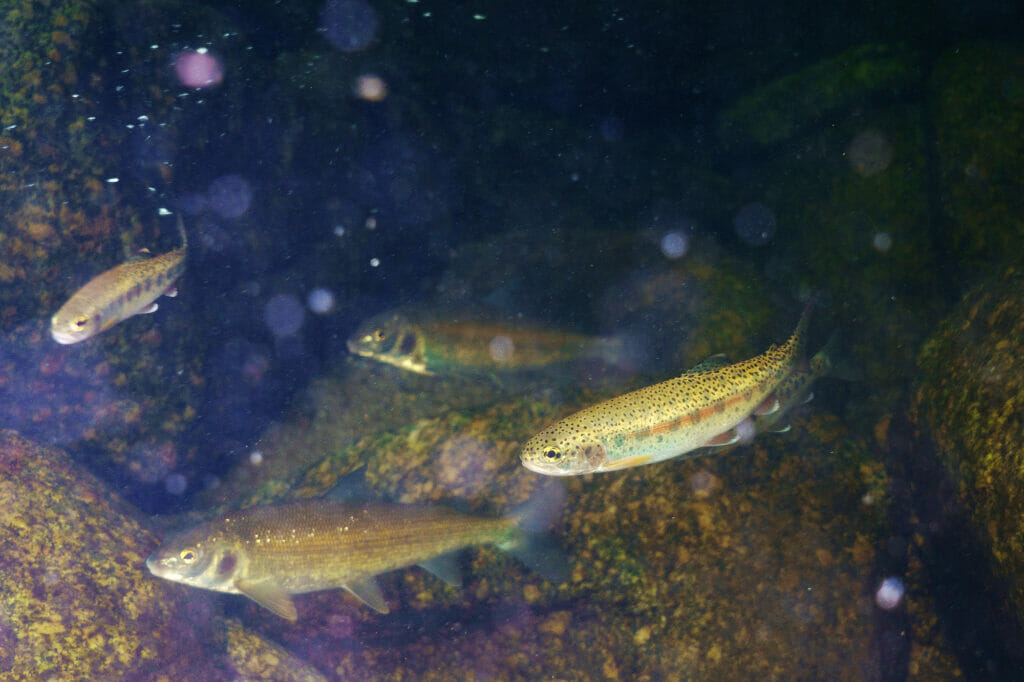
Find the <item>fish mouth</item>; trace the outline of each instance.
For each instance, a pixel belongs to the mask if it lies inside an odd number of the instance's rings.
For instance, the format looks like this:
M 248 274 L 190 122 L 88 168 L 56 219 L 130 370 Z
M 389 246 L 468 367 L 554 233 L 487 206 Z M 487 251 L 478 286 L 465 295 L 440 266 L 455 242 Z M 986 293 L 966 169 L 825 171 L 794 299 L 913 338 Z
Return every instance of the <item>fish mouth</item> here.
M 163 572 L 162 568 L 156 552 L 146 559 L 146 565 L 151 574 L 161 577 Z
M 369 356 L 369 352 L 364 350 L 360 348 L 357 341 L 353 339 L 349 339 L 346 343 L 347 348 L 349 352 L 355 355 L 366 357 Z
M 80 340 L 78 337 L 55 330 L 51 328 L 51 337 L 58 343 L 64 345 L 70 345 L 76 343 Z
M 527 469 L 535 473 L 548 476 L 567 476 L 574 475 L 576 472 L 567 471 L 559 468 L 546 466 L 544 464 L 525 459 L 521 459 L 522 466 Z

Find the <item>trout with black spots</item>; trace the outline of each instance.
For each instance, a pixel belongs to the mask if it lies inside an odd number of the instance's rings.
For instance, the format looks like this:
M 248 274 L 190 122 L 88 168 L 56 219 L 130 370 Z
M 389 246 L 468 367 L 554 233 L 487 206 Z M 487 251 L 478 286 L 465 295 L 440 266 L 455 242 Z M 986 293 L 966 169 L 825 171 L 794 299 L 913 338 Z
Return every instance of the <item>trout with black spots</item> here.
M 156 299 L 163 295 L 176 296 L 175 282 L 185 268 L 187 238 L 180 215 L 177 226 L 182 242 L 179 248 L 159 256 L 126 262 L 96 276 L 73 294 L 70 298 L 51 318 L 50 332 L 55 341 L 64 345 L 79 343 L 134 315 L 155 312 L 158 307 Z
M 807 306 L 792 336 L 782 346 L 773 346 L 758 356 L 729 365 L 720 358 L 710 359 L 680 376 L 612 399 L 577 412 L 544 429 L 526 442 L 521 454 L 522 465 L 536 473 L 555 476 L 578 475 L 624 469 L 670 459 L 703 447 L 728 445 L 738 441 L 746 424 L 753 433 L 750 417 L 771 414 L 779 409 L 779 402 L 774 394 L 777 388 L 804 360 L 805 337 L 811 306 Z

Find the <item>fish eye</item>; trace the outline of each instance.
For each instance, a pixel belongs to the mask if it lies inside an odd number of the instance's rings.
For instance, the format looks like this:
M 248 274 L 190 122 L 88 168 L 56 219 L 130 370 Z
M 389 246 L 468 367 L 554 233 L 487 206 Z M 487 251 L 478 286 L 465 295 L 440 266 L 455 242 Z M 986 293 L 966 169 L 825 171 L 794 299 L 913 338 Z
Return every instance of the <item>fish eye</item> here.
M 194 548 L 186 548 L 179 553 L 179 559 L 186 564 L 191 564 L 195 561 L 197 557 L 197 553 Z
M 85 327 L 87 323 L 87 317 L 82 316 L 75 318 L 72 322 L 73 326 L 77 328 L 77 329 L 81 329 Z
M 562 452 L 559 448 L 555 447 L 551 447 L 543 452 L 543 456 L 547 459 L 551 461 L 556 461 L 562 457 Z
M 382 329 L 377 328 L 373 333 L 373 339 L 379 342 L 385 340 L 387 336 L 386 332 Z

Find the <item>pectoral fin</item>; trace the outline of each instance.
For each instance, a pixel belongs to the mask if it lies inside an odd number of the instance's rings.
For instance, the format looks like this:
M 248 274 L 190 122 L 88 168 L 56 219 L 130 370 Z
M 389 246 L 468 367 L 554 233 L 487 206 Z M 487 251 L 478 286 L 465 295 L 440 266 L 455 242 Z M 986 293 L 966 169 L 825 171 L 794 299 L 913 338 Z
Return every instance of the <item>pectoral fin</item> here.
M 450 552 L 421 562 L 418 565 L 439 578 L 450 586 L 457 587 L 461 585 L 461 578 L 459 566 L 457 560 L 458 556 L 458 552 Z
M 378 585 L 372 577 L 368 577 L 362 579 L 351 581 L 343 587 L 365 604 L 379 613 L 384 614 L 388 613 L 389 609 L 381 593 Z
M 297 611 L 293 601 L 288 593 L 275 583 L 268 581 L 254 582 L 244 581 L 235 581 L 235 587 L 244 595 L 278 615 L 292 622 L 297 621 Z
M 138 314 L 147 314 L 154 313 L 158 309 L 158 305 L 155 301 L 146 307 L 140 310 Z

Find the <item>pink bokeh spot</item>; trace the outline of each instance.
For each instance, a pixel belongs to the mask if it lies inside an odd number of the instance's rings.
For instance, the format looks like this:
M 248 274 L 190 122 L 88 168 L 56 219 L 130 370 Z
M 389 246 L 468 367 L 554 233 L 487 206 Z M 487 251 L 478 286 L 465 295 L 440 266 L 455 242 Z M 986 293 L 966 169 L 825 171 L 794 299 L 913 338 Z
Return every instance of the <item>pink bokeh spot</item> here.
M 221 83 L 224 75 L 223 68 L 220 61 L 205 51 L 187 51 L 178 55 L 174 66 L 176 74 L 182 84 L 188 87 L 200 89 L 215 86 Z

